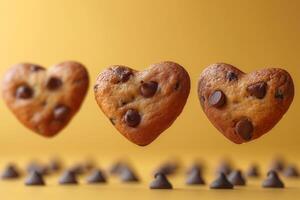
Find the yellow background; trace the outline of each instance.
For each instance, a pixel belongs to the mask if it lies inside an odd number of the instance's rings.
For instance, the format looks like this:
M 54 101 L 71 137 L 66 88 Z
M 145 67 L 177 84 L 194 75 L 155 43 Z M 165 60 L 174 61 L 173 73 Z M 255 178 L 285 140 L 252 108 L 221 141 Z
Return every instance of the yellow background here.
M 86 65 L 90 74 L 90 87 L 87 97 L 78 113 L 67 127 L 57 136 L 51 139 L 44 138 L 31 132 L 18 122 L 2 101 L 0 101 L 0 154 L 7 156 L 17 154 L 27 155 L 49 154 L 104 155 L 113 153 L 127 155 L 131 152 L 150 154 L 155 152 L 175 154 L 195 151 L 200 157 L 220 152 L 227 155 L 243 152 L 248 156 L 254 156 L 258 153 L 289 152 L 295 153 L 299 151 L 300 135 L 299 129 L 300 107 L 298 92 L 300 75 L 299 57 L 300 53 L 300 2 L 296 0 L 271 0 L 267 1 L 255 0 L 251 1 L 243 0 L 119 0 L 14 0 L 1 0 L 0 5 L 0 71 L 1 77 L 12 64 L 26 61 L 48 66 L 66 60 L 77 60 Z M 183 112 L 173 125 L 148 147 L 139 147 L 129 142 L 118 133 L 100 110 L 95 102 L 92 87 L 96 77 L 105 67 L 114 64 L 122 64 L 138 69 L 145 69 L 148 65 L 163 60 L 170 60 L 178 62 L 186 68 L 190 75 L 192 83 L 191 93 Z M 296 94 L 294 101 L 286 115 L 273 130 L 258 140 L 242 145 L 235 145 L 223 137 L 210 123 L 202 111 L 196 92 L 197 79 L 204 68 L 213 62 L 227 62 L 239 67 L 242 71 L 249 72 L 265 67 L 282 67 L 290 72 L 295 82 Z
M 224 155 L 229 155 L 241 166 L 245 167 L 250 161 L 256 160 L 263 166 L 267 165 L 266 161 L 272 156 L 279 153 L 294 161 L 299 158 L 300 134 L 299 130 L 300 108 L 299 96 L 300 76 L 300 1 L 294 0 L 141 0 L 0 0 L 0 74 L 2 78 L 7 69 L 13 64 L 26 61 L 48 66 L 66 60 L 78 60 L 87 66 L 91 78 L 89 91 L 81 109 L 68 126 L 55 138 L 47 139 L 33 133 L 20 124 L 0 99 L 0 150 L 1 166 L 9 160 L 15 160 L 23 164 L 33 157 L 47 159 L 49 155 L 60 155 L 66 158 L 94 156 L 101 162 L 111 161 L 118 157 L 127 156 L 138 165 L 140 174 L 148 178 L 150 173 L 142 172 L 151 168 L 166 155 L 179 156 L 183 159 L 190 159 L 196 156 L 205 158 L 209 162 Z M 170 60 L 178 62 L 186 68 L 190 75 L 192 83 L 191 93 L 183 112 L 173 125 L 149 146 L 139 147 L 129 142 L 120 135 L 105 117 L 95 102 L 92 87 L 96 77 L 105 67 L 114 64 L 122 64 L 141 70 L 150 64 L 163 60 Z M 281 67 L 289 71 L 294 79 L 296 91 L 295 99 L 288 112 L 275 128 L 258 140 L 242 145 L 235 145 L 223 137 L 210 123 L 202 111 L 198 101 L 196 90 L 197 80 L 203 69 L 208 65 L 216 62 L 227 62 L 239 67 L 242 71 L 249 72 L 265 67 Z M 175 186 L 180 189 L 175 191 L 153 192 L 147 189 L 149 180 L 133 188 L 115 183 L 101 188 L 84 186 L 71 189 L 57 186 L 57 179 L 47 180 L 48 188 L 25 188 L 22 181 L 11 183 L 0 182 L 0 190 L 3 198 L 8 199 L 15 193 L 15 199 L 54 199 L 65 198 L 80 199 L 88 197 L 97 199 L 130 197 L 131 199 L 172 198 L 182 199 L 194 197 L 198 199 L 256 199 L 261 196 L 265 199 L 287 199 L 299 196 L 299 182 L 288 182 L 289 189 L 281 191 L 265 190 L 255 186 L 261 185 L 259 181 L 243 190 L 237 190 L 233 193 L 225 191 L 216 192 L 205 189 L 183 188 L 183 175 Z

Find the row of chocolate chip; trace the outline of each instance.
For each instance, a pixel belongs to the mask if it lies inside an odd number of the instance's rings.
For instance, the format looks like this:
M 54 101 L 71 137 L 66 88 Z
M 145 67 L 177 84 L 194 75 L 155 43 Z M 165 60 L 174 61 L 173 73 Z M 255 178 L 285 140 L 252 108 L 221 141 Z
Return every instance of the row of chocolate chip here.
M 27 166 L 27 172 L 30 172 L 34 170 L 41 174 L 45 175 L 53 173 L 59 171 L 62 167 L 62 162 L 56 159 L 52 159 L 48 164 L 43 164 L 35 162 L 30 162 Z M 274 159 L 270 165 L 269 170 L 274 170 L 282 173 L 287 177 L 297 177 L 299 174 L 296 166 L 291 164 L 286 166 L 285 162 L 280 159 Z M 171 175 L 175 173 L 179 167 L 179 163 L 173 161 L 169 161 L 161 164 L 154 172 L 154 174 L 158 173 L 162 173 L 167 175 Z M 85 162 L 75 164 L 68 169 L 75 172 L 77 174 L 82 174 L 94 168 L 96 164 L 90 160 Z M 110 168 L 109 173 L 113 175 L 118 175 L 124 168 L 128 169 L 130 165 L 128 163 L 119 161 L 114 163 Z M 232 164 L 227 160 L 222 160 L 219 164 L 216 170 L 217 174 L 222 172 L 227 175 L 233 170 Z M 259 177 L 260 175 L 259 169 L 258 165 L 251 164 L 247 170 L 246 175 L 250 177 Z M 192 165 L 186 172 L 189 173 L 194 170 L 198 170 L 202 172 L 203 168 L 204 168 L 204 164 L 198 161 L 198 162 Z M 9 172 L 13 170 L 17 171 L 16 168 L 13 164 L 8 164 L 3 174 L 7 171 Z
M 232 189 L 234 185 L 246 185 L 246 181 L 240 170 L 232 170 L 231 166 L 226 162 L 222 162 L 217 171 L 219 175 L 217 179 L 210 184 L 210 189 Z M 79 165 L 75 165 L 64 172 L 59 179 L 59 184 L 78 184 L 77 175 L 82 173 L 87 169 L 94 169 L 87 178 L 87 183 L 91 184 L 98 183 L 106 183 L 106 177 L 100 169 L 94 168 L 93 163 L 86 163 L 85 166 Z M 298 177 L 299 175 L 296 166 L 289 166 L 284 169 L 283 163 L 277 161 L 272 163 L 271 170 L 268 172 L 267 177 L 262 183 L 262 187 L 281 188 L 285 186 L 278 176 L 277 171 L 283 170 L 283 174 L 288 177 Z M 57 171 L 62 168 L 58 162 L 51 162 L 47 168 L 36 164 L 37 163 L 32 163 L 28 166 L 27 170 L 29 174 L 25 181 L 25 185 L 46 185 L 43 176 L 48 174 L 50 169 L 52 171 Z M 155 172 L 154 180 L 150 185 L 150 189 L 171 189 L 172 185 L 168 180 L 167 176 L 173 174 L 177 170 L 178 166 L 176 163 L 168 162 L 160 166 Z M 139 179 L 132 168 L 128 164 L 121 162 L 116 162 L 110 170 L 110 173 L 119 176 L 122 182 L 139 182 Z M 202 170 L 203 166 L 199 164 L 194 164 L 187 172 L 186 185 L 204 185 L 205 182 L 202 176 Z M 20 174 L 14 165 L 8 165 L 1 175 L 2 179 L 7 179 L 18 178 Z M 256 165 L 251 165 L 246 174 L 250 177 L 258 177 L 260 174 Z
M 210 188 L 213 189 L 232 189 L 236 185 L 245 185 L 246 183 L 240 171 L 234 171 L 229 175 L 228 180 L 224 173 L 220 173 L 219 177 L 211 183 Z M 173 189 L 172 184 L 168 180 L 164 173 L 156 173 L 154 181 L 151 182 L 150 187 L 152 189 Z M 262 186 L 265 187 L 280 188 L 285 187 L 283 183 L 279 178 L 275 171 L 269 171 L 267 179 L 263 182 Z M 45 185 L 45 182 L 43 178 L 43 175 L 36 170 L 32 170 L 29 174 L 25 181 L 25 185 Z M 204 185 L 205 183 L 199 170 L 195 169 L 188 174 L 186 182 L 187 185 Z M 102 172 L 102 171 L 98 169 L 94 169 L 91 174 L 87 178 L 87 183 L 91 184 L 102 183 L 107 183 L 106 178 Z M 62 175 L 59 180 L 59 184 L 65 185 L 66 184 L 78 184 L 76 176 L 76 172 L 71 170 L 66 170 Z M 138 182 L 139 178 L 135 174 L 130 168 L 123 168 L 122 172 L 120 175 L 122 182 Z M 10 165 L 9 172 L 7 170 L 2 178 L 7 178 L 18 177 L 18 174 Z
M 227 178 L 224 173 L 220 173 L 217 179 L 214 180 L 210 185 L 210 189 L 233 189 L 235 185 L 241 186 L 246 185 L 246 182 L 240 171 L 233 171 Z M 150 189 L 172 189 L 173 187 L 164 173 L 158 173 L 154 175 L 154 180 L 150 184 Z M 270 170 L 267 177 L 262 183 L 262 187 L 267 188 L 283 188 L 284 186 L 283 182 L 280 179 L 276 171 Z M 33 186 L 40 185 L 46 185 L 42 174 L 33 169 L 28 176 L 25 181 L 25 185 Z M 107 181 L 102 171 L 98 169 L 94 169 L 90 175 L 86 179 L 88 184 L 106 183 Z M 66 170 L 62 175 L 59 180 L 59 184 L 64 185 L 74 184 L 78 184 L 77 178 L 75 172 L 70 170 Z M 197 170 L 193 170 L 187 177 L 186 184 L 189 185 L 205 185 L 205 182 L 202 177 L 201 173 Z M 127 170 L 123 170 L 121 174 L 121 178 L 122 182 L 139 182 L 139 179 L 131 169 L 127 168 Z

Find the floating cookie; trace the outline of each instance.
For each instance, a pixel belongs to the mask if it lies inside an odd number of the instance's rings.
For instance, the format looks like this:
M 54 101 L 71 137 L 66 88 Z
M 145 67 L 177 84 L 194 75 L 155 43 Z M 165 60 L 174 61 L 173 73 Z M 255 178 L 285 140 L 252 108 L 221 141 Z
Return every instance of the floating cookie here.
M 54 136 L 56 134 L 65 127 L 78 110 L 86 94 L 89 80 L 87 71 L 84 66 L 79 63 L 70 61 L 61 63 L 52 67 L 47 70 L 40 66 L 28 63 L 18 64 L 14 66 L 5 74 L 2 86 L 2 94 L 5 101 L 9 108 L 16 116 L 20 122 L 30 129 L 41 135 L 48 137 Z
M 214 126 L 226 137 L 233 142 L 238 144 L 248 142 L 261 136 L 271 130 L 282 117 L 288 109 L 294 97 L 294 87 L 292 78 L 287 71 L 277 68 L 264 69 L 246 74 L 231 65 L 222 63 L 212 64 L 203 71 L 198 82 L 198 94 L 201 105 L 205 113 Z
M 155 139 L 166 129 L 172 124 L 181 112 L 187 100 L 190 89 L 190 79 L 188 74 L 182 66 L 172 62 L 163 62 L 154 64 L 144 71 L 139 71 L 123 66 L 112 66 L 105 70 L 98 76 L 94 89 L 96 101 L 104 113 L 121 134 L 131 141 L 141 146 L 147 145 Z

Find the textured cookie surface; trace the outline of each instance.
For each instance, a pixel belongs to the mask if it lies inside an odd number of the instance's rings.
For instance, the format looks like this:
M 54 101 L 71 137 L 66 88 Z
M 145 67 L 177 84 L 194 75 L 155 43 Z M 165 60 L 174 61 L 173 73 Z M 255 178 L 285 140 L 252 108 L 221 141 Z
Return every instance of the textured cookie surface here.
M 205 113 L 214 126 L 226 137 L 233 142 L 238 144 L 250 141 L 261 136 L 274 127 L 288 109 L 294 97 L 294 87 L 292 78 L 287 71 L 277 68 L 270 68 L 261 70 L 246 74 L 231 65 L 223 63 L 209 65 L 202 73 L 198 83 L 198 94 L 201 105 Z
M 5 101 L 8 106 L 20 121 L 27 127 L 41 135 L 49 137 L 54 135 L 64 128 L 78 110 L 85 96 L 88 86 L 89 81 L 88 74 L 84 66 L 76 62 L 69 61 L 61 63 L 52 67 L 47 70 L 40 66 L 28 63 L 18 64 L 9 69 L 5 75 L 2 84 L 2 94 Z
M 170 126 L 181 112 L 186 102 L 190 89 L 190 82 L 189 75 L 182 66 L 172 62 L 163 62 L 154 64 L 144 71 L 139 71 L 123 66 L 112 66 L 105 70 L 98 76 L 94 89 L 96 100 L 101 109 L 118 131 L 128 139 L 136 144 L 143 146 L 152 142 L 162 132 Z

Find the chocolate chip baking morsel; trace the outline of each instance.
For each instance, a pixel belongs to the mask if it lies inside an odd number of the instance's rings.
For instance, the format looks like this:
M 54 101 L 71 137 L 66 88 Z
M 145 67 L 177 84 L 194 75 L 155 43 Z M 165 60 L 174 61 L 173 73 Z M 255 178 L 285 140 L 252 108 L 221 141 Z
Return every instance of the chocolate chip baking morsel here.
M 294 86 L 292 78 L 287 71 L 279 68 L 271 68 L 259 70 L 248 74 L 246 74 L 233 66 L 225 63 L 219 63 L 208 66 L 202 73 L 198 82 L 198 94 L 201 105 L 205 113 L 214 126 L 226 137 L 233 142 L 238 144 L 247 142 L 255 139 L 270 131 L 283 116 L 288 109 L 294 97 Z
M 79 63 L 70 61 L 55 65 L 47 70 L 37 65 L 26 63 L 18 64 L 14 66 L 5 74 L 2 86 L 2 94 L 6 103 L 22 124 L 43 136 L 49 137 L 53 136 L 66 126 L 71 119 L 79 109 L 82 102 L 86 94 L 89 80 L 87 71 L 83 65 Z
M 131 141 L 141 146 L 147 145 L 157 138 L 160 134 L 172 124 L 181 112 L 186 102 L 190 89 L 190 79 L 188 74 L 183 67 L 176 63 L 172 62 L 163 62 L 154 64 L 144 71 L 138 71 L 124 66 L 114 65 L 105 70 L 98 76 L 94 89 L 96 101 L 101 109 L 121 134 Z

